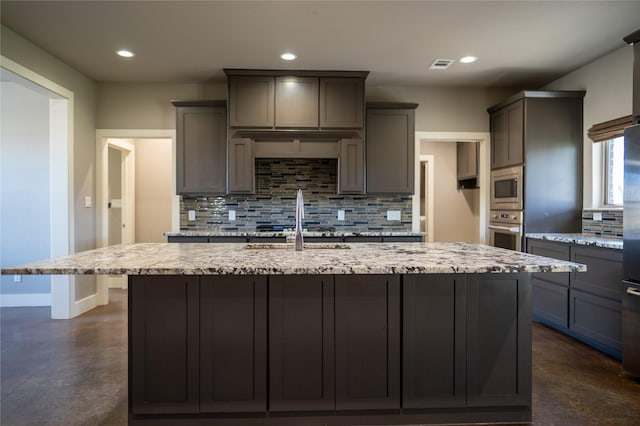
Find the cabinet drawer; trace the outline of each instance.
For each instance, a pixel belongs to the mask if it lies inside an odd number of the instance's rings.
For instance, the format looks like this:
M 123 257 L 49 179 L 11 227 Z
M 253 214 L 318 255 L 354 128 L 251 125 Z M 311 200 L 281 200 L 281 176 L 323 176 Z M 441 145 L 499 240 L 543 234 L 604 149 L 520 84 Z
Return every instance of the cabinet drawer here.
M 622 265 L 622 251 L 588 246 L 573 246 L 572 251 L 571 260 L 575 262 L 587 264 L 587 272 L 572 273 L 571 287 L 591 293 L 595 295 L 610 298 L 619 302 L 622 301 L 623 287 L 620 282 L 624 279 Z
M 548 257 L 561 260 L 570 260 L 570 245 L 564 243 L 531 239 L 527 239 L 527 252 L 531 254 Z M 535 273 L 531 275 L 535 279 L 539 279 L 543 281 L 565 286 L 569 286 L 570 277 L 570 273 Z
M 605 345 L 618 351 L 621 351 L 621 302 L 615 301 L 583 292 L 579 290 L 570 289 L 570 328 L 574 331 L 594 340 L 598 343 Z
M 168 242 L 171 243 L 205 243 L 209 242 L 209 237 L 205 236 L 168 236 Z

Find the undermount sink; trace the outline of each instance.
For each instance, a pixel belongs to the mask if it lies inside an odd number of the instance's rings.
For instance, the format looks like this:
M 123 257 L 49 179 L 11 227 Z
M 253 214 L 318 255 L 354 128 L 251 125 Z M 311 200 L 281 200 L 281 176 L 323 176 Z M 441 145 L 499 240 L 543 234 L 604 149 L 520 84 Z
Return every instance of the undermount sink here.
M 288 249 L 293 250 L 294 246 L 294 243 L 248 243 L 245 248 L 252 249 Z M 333 243 L 304 243 L 304 249 L 351 249 L 351 244 L 335 242 Z

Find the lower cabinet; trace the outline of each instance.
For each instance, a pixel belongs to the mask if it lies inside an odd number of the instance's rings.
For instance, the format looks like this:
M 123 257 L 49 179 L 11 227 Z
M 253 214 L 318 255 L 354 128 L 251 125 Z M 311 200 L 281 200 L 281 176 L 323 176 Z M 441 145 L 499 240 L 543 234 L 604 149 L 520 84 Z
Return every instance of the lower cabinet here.
M 464 275 L 404 275 L 403 280 L 402 308 L 403 322 L 403 347 L 402 404 L 404 408 L 432 408 L 465 406 L 466 399 L 466 288 Z
M 526 274 L 484 274 L 470 275 L 467 285 L 467 406 L 511 406 L 528 405 L 531 401 L 531 287 Z
M 400 275 L 335 275 L 335 326 L 336 382 L 336 410 L 391 409 L 400 409 Z
M 587 272 L 561 273 L 540 273 L 532 274 L 534 320 L 540 321 L 580 340 L 616 358 L 621 358 L 622 301 L 623 287 L 622 251 L 613 249 L 533 239 L 527 239 L 528 252 L 539 255 L 586 264 Z
M 329 424 L 352 424 L 357 415 L 384 416 L 389 424 L 405 422 L 409 414 L 413 423 L 426 423 L 446 418 L 465 423 L 476 420 L 479 412 L 485 421 L 530 421 L 531 387 L 531 339 L 530 318 L 531 288 L 528 274 L 427 274 L 383 275 L 346 275 L 198 276 L 129 276 L 129 391 L 130 424 L 153 422 L 167 416 L 171 421 L 205 419 L 219 425 L 232 418 L 274 425 L 286 418 L 299 418 L 299 424 L 319 423 L 315 416 L 325 416 Z

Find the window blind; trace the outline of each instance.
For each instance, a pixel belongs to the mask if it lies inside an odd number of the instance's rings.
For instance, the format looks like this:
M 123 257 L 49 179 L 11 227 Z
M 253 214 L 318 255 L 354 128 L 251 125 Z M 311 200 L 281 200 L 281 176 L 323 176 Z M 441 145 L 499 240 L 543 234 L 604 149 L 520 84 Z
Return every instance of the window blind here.
M 593 125 L 588 131 L 588 137 L 594 142 L 600 142 L 612 139 L 623 135 L 624 128 L 633 125 L 632 115 L 626 116 Z

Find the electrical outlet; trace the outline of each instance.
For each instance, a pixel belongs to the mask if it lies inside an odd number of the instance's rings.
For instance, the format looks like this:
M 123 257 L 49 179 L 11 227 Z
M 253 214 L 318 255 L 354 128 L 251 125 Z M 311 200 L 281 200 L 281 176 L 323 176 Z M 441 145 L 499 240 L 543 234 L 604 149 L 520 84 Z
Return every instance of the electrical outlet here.
M 400 221 L 401 219 L 401 211 L 395 210 L 390 210 L 388 211 L 387 212 L 387 221 Z
M 593 215 L 593 221 L 599 222 L 603 220 L 603 217 L 602 212 L 594 212 Z
M 188 221 L 195 221 L 196 219 L 196 214 L 195 210 L 189 210 L 188 213 Z
M 17 274 L 13 276 L 13 280 L 15 283 L 19 283 L 22 282 L 22 276 Z
M 236 219 L 236 211 L 234 210 L 229 210 L 228 213 L 228 220 L 231 221 L 235 221 Z
M 345 219 L 345 210 L 338 210 L 337 217 L 338 221 L 344 221 Z

